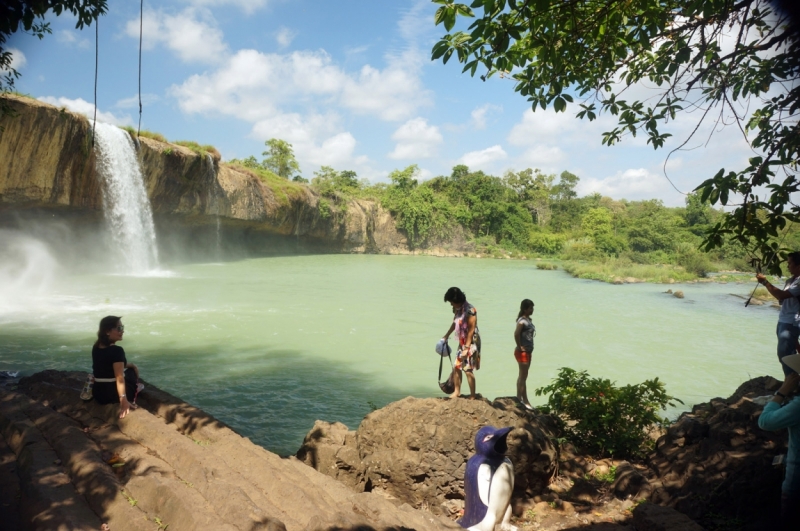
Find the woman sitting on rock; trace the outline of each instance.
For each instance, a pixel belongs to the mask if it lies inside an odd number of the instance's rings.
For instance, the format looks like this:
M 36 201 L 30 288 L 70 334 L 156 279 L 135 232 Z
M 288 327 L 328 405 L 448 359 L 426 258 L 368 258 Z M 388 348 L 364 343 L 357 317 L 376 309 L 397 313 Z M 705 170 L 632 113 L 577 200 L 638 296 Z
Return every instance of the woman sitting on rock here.
M 100 321 L 97 339 L 92 349 L 93 371 L 95 382 L 93 390 L 93 395 L 96 401 L 101 404 L 120 403 L 119 418 L 124 418 L 131 409 L 136 409 L 135 399 L 144 386 L 138 383 L 139 375 L 138 367 L 134 364 L 127 362 L 124 350 L 115 344 L 123 339 L 124 327 L 119 316 L 107 316 Z

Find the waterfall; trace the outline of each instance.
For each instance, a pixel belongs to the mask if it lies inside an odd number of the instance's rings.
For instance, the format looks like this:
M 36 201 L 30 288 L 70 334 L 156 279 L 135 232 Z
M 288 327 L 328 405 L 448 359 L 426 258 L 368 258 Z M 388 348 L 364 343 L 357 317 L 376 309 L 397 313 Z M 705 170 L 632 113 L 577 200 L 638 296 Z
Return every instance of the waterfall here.
M 157 268 L 158 262 L 155 231 L 152 213 L 137 155 L 130 135 L 125 131 L 113 125 L 97 123 L 95 136 L 97 169 L 103 183 L 103 199 L 104 213 L 110 230 L 114 248 L 112 254 L 119 257 L 117 264 L 122 273 L 138 275 L 145 274 Z
M 220 207 L 220 201 L 218 195 L 216 183 L 216 173 L 212 156 L 206 152 L 205 159 L 208 167 L 208 171 L 206 176 L 208 193 L 208 209 L 214 212 L 216 223 L 216 228 L 215 239 L 216 243 L 215 250 L 215 256 L 216 260 L 222 260 L 222 241 L 221 230 Z M 213 209 L 211 206 L 213 203 Z

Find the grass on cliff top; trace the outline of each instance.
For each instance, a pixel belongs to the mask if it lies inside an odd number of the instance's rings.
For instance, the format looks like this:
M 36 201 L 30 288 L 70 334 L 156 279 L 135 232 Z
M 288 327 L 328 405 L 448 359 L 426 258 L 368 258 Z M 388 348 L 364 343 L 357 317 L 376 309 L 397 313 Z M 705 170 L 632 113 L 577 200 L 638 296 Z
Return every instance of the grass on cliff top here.
M 201 145 L 194 141 L 186 140 L 181 140 L 172 142 L 173 144 L 189 148 L 191 150 L 203 156 L 207 155 L 211 155 L 212 158 L 216 160 L 220 160 L 221 156 L 218 150 L 212 145 Z
M 36 99 L 35 97 L 30 94 L 26 93 L 22 93 L 14 90 L 15 91 L 8 91 L 2 92 L 2 96 L 9 95 L 11 95 L 23 98 L 32 99 Z
M 194 141 L 186 140 L 182 140 L 171 142 L 161 134 L 147 130 L 142 130 L 138 132 L 138 136 L 152 139 L 161 142 L 185 147 L 202 156 L 209 155 L 217 161 L 222 158 L 219 152 L 213 145 L 201 145 Z M 122 126 L 122 128 L 130 134 L 132 138 L 136 138 L 137 134 L 137 130 L 130 126 Z
M 162 135 L 160 133 L 152 132 L 148 130 L 141 130 L 138 132 L 138 136 L 152 139 L 164 143 L 168 143 L 168 140 Z M 121 128 L 128 132 L 134 140 L 137 136 L 137 130 L 130 126 L 121 126 Z
M 655 283 L 684 282 L 697 279 L 698 275 L 688 272 L 679 266 L 665 265 L 652 265 L 636 264 L 626 260 L 610 259 L 604 262 L 567 262 L 563 264 L 563 269 L 574 277 L 609 282 L 613 282 L 617 279 L 634 278 L 638 280 Z
M 292 199 L 297 199 L 305 195 L 305 185 L 283 178 L 267 170 L 256 168 L 247 167 L 241 164 L 226 162 L 226 165 L 242 173 L 248 174 L 259 179 L 269 188 L 273 191 L 277 201 L 283 205 L 289 205 Z

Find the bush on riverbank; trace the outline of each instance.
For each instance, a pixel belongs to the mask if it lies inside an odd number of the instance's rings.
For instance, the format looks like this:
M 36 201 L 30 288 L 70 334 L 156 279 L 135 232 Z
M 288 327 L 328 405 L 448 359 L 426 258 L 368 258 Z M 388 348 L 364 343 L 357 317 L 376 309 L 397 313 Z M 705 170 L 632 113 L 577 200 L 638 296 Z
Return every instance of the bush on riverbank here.
M 559 419 L 565 437 L 579 448 L 593 455 L 623 458 L 644 456 L 652 449 L 654 442 L 649 435 L 652 429 L 662 427 L 668 423 L 668 419 L 658 414 L 679 400 L 667 394 L 664 385 L 658 378 L 633 385 L 617 387 L 609 379 L 591 378 L 586 371 L 578 371 L 563 367 L 550 385 L 534 390 L 537 396 L 548 395 L 548 402 L 542 409 Z
M 565 271 L 575 277 L 579 278 L 609 282 L 613 282 L 617 279 L 633 278 L 642 281 L 659 283 L 678 282 L 684 282 L 696 279 L 697 275 L 682 268 L 669 265 L 652 265 L 636 264 L 624 258 L 616 259 L 612 258 L 599 262 L 566 262 L 562 266 Z

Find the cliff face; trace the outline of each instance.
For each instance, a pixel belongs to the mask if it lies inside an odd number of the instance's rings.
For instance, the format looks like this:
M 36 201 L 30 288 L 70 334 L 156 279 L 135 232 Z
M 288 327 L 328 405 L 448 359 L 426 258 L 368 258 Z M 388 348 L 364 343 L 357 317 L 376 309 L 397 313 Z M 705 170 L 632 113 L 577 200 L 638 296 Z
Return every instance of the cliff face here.
M 255 232 L 275 236 L 290 236 L 319 248 L 336 252 L 407 252 L 406 240 L 398 231 L 390 214 L 373 201 L 355 200 L 346 204 L 339 214 L 322 216 L 319 207 L 320 197 L 309 187 L 285 181 L 264 183 L 257 175 L 228 166 L 207 155 L 201 155 L 187 148 L 142 137 L 138 150 L 145 182 L 156 221 L 168 219 L 171 226 L 181 225 L 191 227 L 223 223 L 226 231 Z M 96 171 L 90 122 L 84 117 L 32 99 L 7 96 L 16 115 L 2 119 L 0 135 L 0 213 L 45 208 L 100 214 L 102 207 L 101 181 Z

